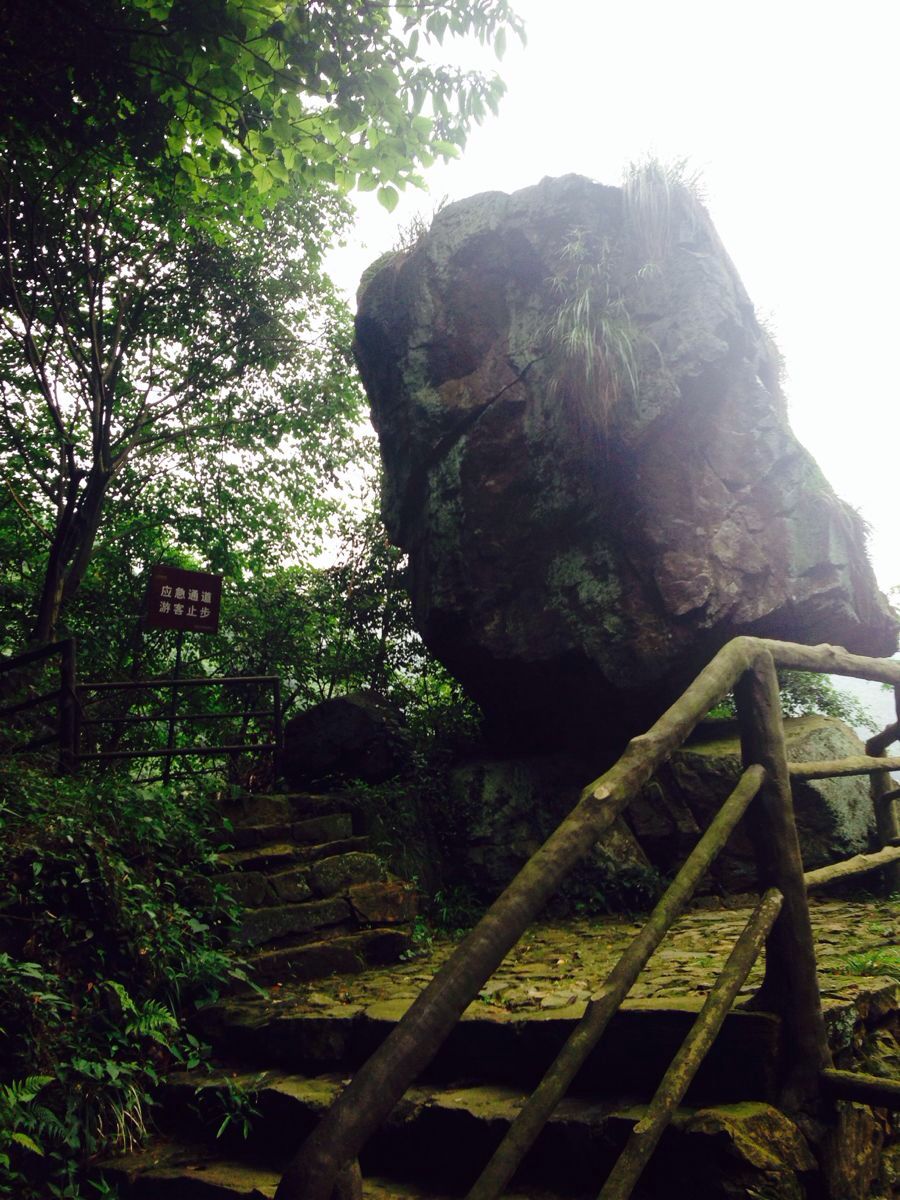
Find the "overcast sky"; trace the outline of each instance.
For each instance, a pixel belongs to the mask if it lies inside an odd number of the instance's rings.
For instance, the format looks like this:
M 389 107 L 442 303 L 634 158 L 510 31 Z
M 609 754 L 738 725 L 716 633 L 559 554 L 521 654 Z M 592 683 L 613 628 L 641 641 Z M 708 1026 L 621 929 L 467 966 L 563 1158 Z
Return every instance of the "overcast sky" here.
M 398 228 L 447 194 L 452 201 L 486 190 L 513 191 L 551 175 L 579 172 L 605 183 L 619 183 L 625 164 L 650 152 L 666 160 L 686 157 L 702 174 L 707 206 L 760 314 L 769 320 L 785 358 L 792 425 L 841 496 L 859 509 L 873 528 L 871 551 L 882 588 L 900 584 L 897 469 L 891 462 L 900 451 L 900 417 L 896 363 L 900 229 L 897 177 L 900 6 L 893 0 L 860 0 L 852 6 L 823 0 L 629 0 L 616 4 L 590 0 L 513 0 L 528 26 L 528 47 L 512 44 L 500 65 L 476 45 L 452 51 L 457 60 L 498 68 L 509 87 L 498 116 L 475 131 L 460 161 L 429 171 L 430 194 L 409 191 L 389 217 L 370 195 L 358 196 L 359 222 L 352 242 L 332 259 L 332 271 L 351 296 L 365 266 L 395 242 Z

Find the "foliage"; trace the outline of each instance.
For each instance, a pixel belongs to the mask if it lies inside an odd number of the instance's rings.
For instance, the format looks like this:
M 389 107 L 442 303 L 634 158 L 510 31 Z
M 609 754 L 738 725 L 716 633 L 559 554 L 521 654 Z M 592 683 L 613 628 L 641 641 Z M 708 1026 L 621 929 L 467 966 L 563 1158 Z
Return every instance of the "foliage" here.
M 630 163 L 625 171 L 622 188 L 625 218 L 628 234 L 638 261 L 638 276 L 659 271 L 669 255 L 676 240 L 688 240 L 687 233 L 702 220 L 702 196 L 699 170 L 691 170 L 686 159 L 664 162 L 651 156 L 640 161 Z
M 431 902 L 430 913 L 434 927 L 437 931 L 455 937 L 460 937 L 475 925 L 483 915 L 486 906 L 470 885 L 463 883 L 450 884 L 436 892 Z
M 254 1119 L 259 1117 L 260 1113 L 256 1106 L 258 1098 L 258 1090 L 230 1078 L 223 1089 L 211 1089 L 221 1111 L 221 1118 L 216 1129 L 216 1138 L 220 1139 L 229 1131 L 236 1133 L 240 1138 L 246 1140 L 251 1131 Z M 197 1094 L 202 1097 L 202 1090 Z
M 216 551 L 232 536 L 245 543 L 281 539 L 302 514 L 321 524 L 324 478 L 334 480 L 336 456 L 344 461 L 360 397 L 349 366 L 348 316 L 320 271 L 320 253 L 341 233 L 348 211 L 341 197 L 350 187 L 375 188 L 388 209 L 434 154 L 451 155 L 503 89 L 497 80 L 431 65 L 418 55 L 418 42 L 472 33 L 502 52 L 506 31 L 522 31 L 506 0 L 291 5 L 284 0 L 122 0 L 28 7 L 18 0 L 11 5 L 0 63 L 0 481 L 32 551 L 42 543 L 46 562 L 33 640 L 52 638 L 62 609 L 78 591 L 111 505 L 165 509 L 164 491 L 181 491 L 180 515 L 190 524 L 220 529 Z
M 782 713 L 786 717 L 796 717 L 809 714 L 819 714 L 836 718 L 853 727 L 864 727 L 872 730 L 876 728 L 872 715 L 858 699 L 836 686 L 828 676 L 811 672 L 784 670 L 778 673 L 781 692 Z M 737 715 L 733 696 L 729 695 L 724 701 L 710 712 L 710 718 L 732 719 Z
M 82 585 L 67 613 L 67 629 L 77 636 L 82 678 L 133 679 L 172 675 L 174 638 L 170 632 L 146 629 L 142 614 L 150 566 L 158 560 L 190 567 L 203 567 L 203 538 L 206 533 L 215 564 L 226 572 L 220 634 L 186 637 L 182 675 L 279 675 L 286 716 L 332 696 L 369 688 L 383 693 L 403 710 L 412 731 L 425 745 L 464 737 L 476 718 L 460 687 L 428 653 L 414 629 L 402 553 L 390 544 L 375 508 L 374 479 L 366 477 L 334 521 L 327 559 L 318 565 L 282 562 L 287 550 L 276 540 L 251 546 L 235 537 L 219 552 L 218 532 L 159 508 L 158 520 L 137 510 L 111 512 Z M 271 707 L 271 689 L 247 683 L 230 687 L 195 689 L 181 694 L 180 710 L 208 714 Z M 85 714 L 90 717 L 163 716 L 168 712 L 168 690 L 108 694 Z M 240 743 L 271 740 L 271 724 L 263 720 L 203 722 L 183 727 L 186 740 Z M 121 735 L 121 749 L 158 745 L 167 731 L 163 720 L 151 725 L 88 727 L 83 734 L 84 750 L 107 749 Z M 13 651 L 29 616 L 28 589 L 22 586 L 20 608 L 8 603 L 0 638 Z M 372 457 L 372 443 L 359 441 L 360 453 Z M 176 491 L 167 502 L 175 509 L 179 499 Z M 242 515 L 253 513 L 251 496 Z M 0 538 L 4 527 L 0 508 Z
M 152 185 L 190 206 L 207 226 L 240 216 L 260 221 L 264 209 L 289 197 L 314 195 L 321 187 L 376 189 L 386 208 L 396 205 L 397 188 L 418 180 L 417 170 L 439 156 L 454 157 L 473 123 L 495 109 L 504 87 L 495 77 L 432 64 L 419 48 L 449 36 L 475 36 L 502 56 L 508 32 L 524 39 L 523 26 L 506 0 L 352 0 L 348 3 L 294 4 L 284 0 L 83 0 L 35 6 L 14 0 L 8 13 L 0 71 L 0 137 L 29 155 L 48 151 L 62 170 L 110 172 L 135 163 Z
M 48 1195 L 78 1197 L 81 1168 L 91 1156 L 114 1147 L 124 1150 L 141 1138 L 146 1126 L 151 1090 L 162 1070 L 174 1063 L 196 1067 L 205 1049 L 183 1026 L 183 1013 L 242 972 L 221 947 L 235 911 L 225 891 L 202 877 L 215 863 L 215 824 L 211 805 L 193 793 L 190 801 L 170 790 L 137 787 L 122 777 L 81 783 L 51 778 L 31 769 L 1 763 L 0 866 L 5 885 L 1 903 L 8 937 L 19 935 L 15 955 L 0 954 L 0 1193 L 27 1200 Z
M 584 916 L 629 912 L 649 912 L 663 893 L 666 881 L 655 868 L 637 863 L 621 863 L 600 851 L 591 862 L 578 865 L 564 883 L 553 903 L 554 908 Z
M 896 980 L 900 980 L 900 950 L 893 948 L 877 948 L 847 955 L 842 968 L 843 973 L 858 976 L 877 976 L 890 977 Z
M 346 214 L 335 198 L 322 197 L 311 211 L 283 207 L 269 214 L 264 238 L 242 226 L 224 244 L 192 228 L 171 197 L 144 197 L 136 173 L 115 175 L 102 183 L 79 177 L 64 186 L 55 180 L 53 163 L 40 160 L 0 172 L 0 203 L 4 209 L 0 303 L 0 463 L 7 505 L 33 545 L 42 539 L 46 566 L 35 636 L 46 641 L 85 575 L 99 529 L 112 504 L 145 521 L 178 518 L 188 536 L 204 542 L 208 562 L 226 558 L 236 536 L 253 546 L 262 536 L 286 545 L 290 520 L 302 507 L 314 521 L 322 519 L 321 480 L 333 476 L 349 456 L 361 395 L 349 369 L 349 317 L 319 268 L 319 244 L 342 226 Z
M 622 292 L 614 282 L 616 249 L 607 238 L 594 238 L 586 230 L 574 229 L 560 252 L 557 272 L 550 284 L 561 300 L 548 331 L 551 356 L 555 362 L 551 388 L 555 392 L 562 391 L 579 406 L 584 417 L 606 430 L 610 415 L 624 389 L 637 393 L 639 381 L 635 345 L 640 334 L 629 313 Z

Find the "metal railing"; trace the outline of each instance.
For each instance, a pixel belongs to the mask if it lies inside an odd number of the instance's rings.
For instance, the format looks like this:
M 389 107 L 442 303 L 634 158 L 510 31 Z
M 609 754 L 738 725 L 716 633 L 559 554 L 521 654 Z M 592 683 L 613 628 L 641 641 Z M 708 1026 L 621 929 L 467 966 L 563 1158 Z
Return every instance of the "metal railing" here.
M 900 759 L 885 758 L 886 747 L 900 736 L 900 662 L 865 658 L 831 646 L 810 647 L 741 636 L 725 646 L 650 730 L 632 740 L 617 763 L 585 789 L 576 807 L 507 887 L 333 1104 L 287 1168 L 275 1200 L 330 1200 L 333 1194 L 358 1194 L 360 1151 L 444 1041 L 470 1003 L 574 865 L 584 857 L 643 786 L 713 708 L 734 690 L 741 736 L 743 776 L 638 935 L 611 972 L 465 1200 L 494 1200 L 508 1182 L 652 953 L 682 909 L 742 815 L 754 844 L 761 899 L 691 1030 L 604 1185 L 600 1200 L 627 1200 L 759 954 L 765 949 L 765 978 L 753 1005 L 779 1015 L 784 1033 L 779 1100 L 785 1111 L 820 1116 L 834 1098 L 868 1097 L 868 1102 L 900 1107 L 900 1085 L 832 1068 L 819 992 L 806 889 L 880 868 L 895 874 L 900 870 L 900 850 L 895 803 L 898 792 L 888 772 L 900 768 Z M 834 763 L 787 763 L 776 667 L 873 679 L 893 685 L 898 699 L 898 722 L 868 742 L 866 756 Z M 793 810 L 790 780 L 842 774 L 870 774 L 881 846 L 878 852 L 804 874 Z
M 0 678 L 11 677 L 54 655 L 60 654 L 60 686 L 18 699 L 0 709 L 0 723 L 23 718 L 26 713 L 42 710 L 43 732 L 11 740 L 7 752 L 21 754 L 56 744 L 60 769 L 71 772 L 81 763 L 121 760 L 164 759 L 164 780 L 169 778 L 169 765 L 174 758 L 232 756 L 247 752 L 280 754 L 283 744 L 281 677 L 270 675 L 214 676 L 176 678 L 158 677 L 139 680 L 104 680 L 81 682 L 77 681 L 75 639 L 69 638 L 0 662 Z M 179 708 L 182 693 L 211 688 L 251 691 L 271 690 L 271 707 L 247 706 L 219 711 L 184 711 Z M 204 724 L 239 720 L 241 737 L 220 743 L 205 738 L 177 745 L 177 731 L 187 725 Z M 166 695 L 151 713 L 122 712 L 120 706 L 111 712 L 94 712 L 98 703 L 129 692 L 145 699 Z M 121 742 L 125 733 L 165 724 L 166 743 L 123 748 Z M 106 744 L 95 736 L 92 750 L 81 749 L 84 734 L 110 729 L 116 734 Z M 248 741 L 246 735 L 251 722 L 271 728 L 269 740 Z
M 0 659 L 0 678 L 6 687 L 14 687 L 13 678 L 17 673 L 21 680 L 25 672 L 47 659 L 59 655 L 59 686 L 49 690 L 34 692 L 31 684 L 25 683 L 26 696 L 0 707 L 0 723 L 22 736 L 12 738 L 6 748 L 9 753 L 27 753 L 55 744 L 61 769 L 71 770 L 74 766 L 78 743 L 78 708 L 76 669 L 76 644 L 73 638 L 54 642 L 14 657 Z M 26 714 L 35 714 L 50 732 L 29 733 L 23 722 Z

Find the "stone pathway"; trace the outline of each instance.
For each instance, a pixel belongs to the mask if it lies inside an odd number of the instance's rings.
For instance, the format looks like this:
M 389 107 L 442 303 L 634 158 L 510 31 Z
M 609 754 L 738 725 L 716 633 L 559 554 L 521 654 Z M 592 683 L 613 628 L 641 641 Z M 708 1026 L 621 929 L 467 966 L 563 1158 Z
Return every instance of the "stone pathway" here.
M 483 1014 L 563 1009 L 586 1003 L 641 925 L 640 918 L 605 916 L 538 924 L 530 929 L 487 983 L 472 1008 Z M 894 1008 L 900 1001 L 900 899 L 847 902 L 810 900 L 823 1000 L 826 1010 L 856 1002 L 862 995 L 879 996 L 882 1003 Z M 654 955 L 629 994 L 630 1002 L 701 997 L 708 991 L 749 915 L 750 899 L 745 906 L 714 909 L 699 907 L 680 918 Z M 268 989 L 266 1001 L 247 1001 L 300 1012 L 350 1006 L 364 1009 L 382 1002 L 412 1002 L 458 944 L 449 938 L 437 938 L 404 962 L 352 976 L 334 976 L 305 984 L 276 983 Z M 759 983 L 762 967 L 758 964 L 743 991 L 752 992 Z

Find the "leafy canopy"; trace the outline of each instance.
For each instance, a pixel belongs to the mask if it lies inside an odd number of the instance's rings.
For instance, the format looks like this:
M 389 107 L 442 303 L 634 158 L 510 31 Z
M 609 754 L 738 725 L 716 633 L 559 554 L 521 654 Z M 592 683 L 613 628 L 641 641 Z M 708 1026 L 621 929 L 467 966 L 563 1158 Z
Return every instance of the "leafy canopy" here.
M 451 155 L 503 90 L 497 78 L 430 64 L 418 46 L 451 35 L 475 34 L 502 52 L 507 30 L 522 31 L 506 0 L 309 0 L 51 0 L 38 6 L 10 0 L 0 57 L 0 468 L 6 503 L 47 547 L 47 563 L 33 637 L 47 640 L 81 584 L 112 500 L 134 507 L 136 495 L 165 484 L 198 497 L 182 514 L 203 526 L 214 512 L 244 546 L 275 534 L 285 544 L 288 520 L 322 520 L 322 497 L 346 448 L 360 399 L 347 354 L 347 320 L 321 271 L 321 255 L 349 218 L 344 193 L 354 186 L 375 189 L 386 208 L 436 154 Z
M 293 4 L 285 0 L 51 0 L 39 5 L 13 0 L 0 65 L 0 137 L 82 171 L 88 161 L 114 167 L 128 162 L 151 168 L 154 184 L 204 202 L 206 212 L 242 213 L 259 222 L 263 208 L 322 183 L 380 191 L 379 198 L 389 210 L 397 203 L 397 188 L 418 180 L 417 169 L 456 154 L 472 124 L 495 109 L 504 89 L 498 77 L 429 63 L 419 50 L 450 35 L 474 35 L 502 56 L 508 31 L 523 37 L 523 25 L 506 0 L 324 0 Z

